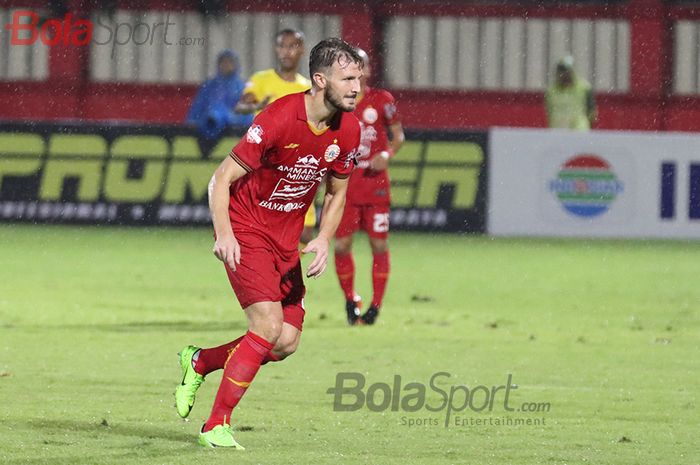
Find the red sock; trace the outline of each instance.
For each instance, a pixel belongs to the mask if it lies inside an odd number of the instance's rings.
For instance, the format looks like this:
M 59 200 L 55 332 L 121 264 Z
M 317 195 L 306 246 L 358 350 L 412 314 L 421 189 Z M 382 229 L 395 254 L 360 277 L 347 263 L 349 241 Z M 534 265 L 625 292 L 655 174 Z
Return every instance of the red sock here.
M 262 365 L 264 365 L 270 362 L 276 362 L 280 360 L 276 355 L 274 355 L 272 351 L 269 351 L 266 355 L 261 364 Z
M 200 375 L 205 376 L 214 371 L 224 368 L 224 365 L 229 356 L 230 352 L 238 345 L 245 335 L 244 335 L 232 341 L 217 347 L 204 349 L 200 349 L 198 358 L 195 362 L 194 367 L 195 371 Z M 279 358 L 269 351 L 262 363 L 263 365 L 269 362 L 279 361 Z
M 228 358 L 230 353 L 241 341 L 245 335 L 244 335 L 232 341 L 217 347 L 200 350 L 196 361 L 194 365 L 194 370 L 200 375 L 205 376 L 214 371 L 224 368 L 225 363 Z
M 273 347 L 271 343 L 252 332 L 248 331 L 236 349 L 232 351 L 224 367 L 224 373 L 214 403 L 211 414 L 203 429 L 204 433 L 219 425 L 226 423 L 230 424 L 231 413 L 242 397 L 258 371 L 262 362 Z
M 387 283 L 390 269 L 390 262 L 389 253 L 388 251 L 384 253 L 373 254 L 373 266 L 372 270 L 373 294 L 372 305 L 378 308 L 381 306 Z
M 335 259 L 336 271 L 340 285 L 347 300 L 353 300 L 354 296 L 354 283 L 355 267 L 352 253 L 342 254 L 335 253 Z

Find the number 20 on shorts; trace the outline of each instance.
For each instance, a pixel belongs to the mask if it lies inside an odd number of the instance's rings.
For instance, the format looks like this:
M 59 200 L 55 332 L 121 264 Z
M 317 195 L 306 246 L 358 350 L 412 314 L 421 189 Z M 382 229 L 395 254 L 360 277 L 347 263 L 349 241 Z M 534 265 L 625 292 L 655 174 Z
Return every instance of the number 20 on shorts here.
M 377 233 L 386 233 L 389 229 L 389 213 L 378 213 L 374 214 L 373 221 L 373 231 Z

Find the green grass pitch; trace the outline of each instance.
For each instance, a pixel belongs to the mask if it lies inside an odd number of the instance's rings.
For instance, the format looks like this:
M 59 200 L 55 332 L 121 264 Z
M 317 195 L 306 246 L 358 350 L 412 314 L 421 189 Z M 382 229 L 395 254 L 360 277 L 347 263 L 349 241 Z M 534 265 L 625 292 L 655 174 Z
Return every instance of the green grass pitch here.
M 288 361 L 264 366 L 234 415 L 237 437 L 247 451 L 205 450 L 196 445 L 197 431 L 208 414 L 221 375 L 215 373 L 203 384 L 189 422 L 179 419 L 173 406 L 173 390 L 180 377 L 176 354 L 186 343 L 209 346 L 229 341 L 244 331 L 244 318 L 232 294 L 220 263 L 211 254 L 211 232 L 206 229 L 151 229 L 4 226 L 0 228 L 0 458 L 2 464 L 401 464 L 700 464 L 698 385 L 700 364 L 700 242 L 540 240 L 514 240 L 442 235 L 396 234 L 392 235 L 392 274 L 382 316 L 375 327 L 346 327 L 343 303 L 332 267 L 320 279 L 307 282 L 307 316 L 301 347 Z M 452 413 L 453 419 L 491 424 L 444 424 L 445 411 L 373 411 L 335 412 L 329 390 L 339 372 L 360 372 L 369 383 L 392 383 L 397 374 L 406 382 L 427 383 L 435 372 L 449 372 L 436 386 L 447 390 L 454 386 L 501 386 L 512 373 L 510 405 L 549 404 L 549 412 L 506 412 L 497 400 L 492 411 Z M 358 289 L 367 301 L 370 296 L 370 255 L 364 236 L 356 237 Z M 428 387 L 428 403 L 439 406 L 442 395 Z M 495 425 L 494 420 L 531 420 L 531 424 Z

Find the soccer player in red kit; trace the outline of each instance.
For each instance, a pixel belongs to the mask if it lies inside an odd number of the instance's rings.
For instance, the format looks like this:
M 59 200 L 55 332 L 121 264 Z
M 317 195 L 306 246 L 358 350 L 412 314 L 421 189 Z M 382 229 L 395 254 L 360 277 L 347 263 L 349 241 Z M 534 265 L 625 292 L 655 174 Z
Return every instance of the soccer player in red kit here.
M 374 324 L 380 310 L 390 271 L 388 241 L 390 202 L 390 183 L 387 169 L 390 159 L 400 148 L 404 140 L 404 133 L 396 111 L 395 99 L 385 90 L 368 87 L 367 81 L 370 76 L 369 58 L 363 50 L 357 49 L 364 62 L 361 84 L 360 100 L 354 112 L 360 121 L 362 132 L 360 146 L 357 157 L 357 168 L 350 177 L 345 210 L 335 238 L 335 263 L 339 282 L 345 297 L 348 324 Z M 368 234 L 373 256 L 372 276 L 373 294 L 370 306 L 364 314 L 360 316 L 360 299 L 354 289 L 355 267 L 352 252 L 353 233 L 361 229 Z M 389 139 L 387 131 L 392 135 Z
M 316 254 L 306 273 L 307 277 L 316 277 L 325 271 L 330 241 L 342 216 L 347 185 L 360 139 L 360 125 L 351 112 L 355 109 L 363 62 L 353 47 L 337 37 L 321 41 L 310 53 L 311 90 L 283 97 L 266 107 L 256 118 L 246 134 L 216 170 L 209 187 L 209 201 L 215 233 L 214 255 L 223 261 L 230 283 L 248 319 L 248 331 L 237 339 L 212 349 L 186 346 L 179 355 L 184 378 L 176 390 L 176 406 L 180 416 L 187 417 L 193 405 L 196 392 L 207 374 L 223 368 L 223 375 L 210 416 L 200 431 L 199 443 L 204 446 L 243 449 L 234 439 L 230 416 L 262 364 L 279 361 L 294 353 L 299 343 L 304 317 L 304 288 L 298 246 L 306 212 L 322 181 L 326 186 L 319 233 L 301 252 Z

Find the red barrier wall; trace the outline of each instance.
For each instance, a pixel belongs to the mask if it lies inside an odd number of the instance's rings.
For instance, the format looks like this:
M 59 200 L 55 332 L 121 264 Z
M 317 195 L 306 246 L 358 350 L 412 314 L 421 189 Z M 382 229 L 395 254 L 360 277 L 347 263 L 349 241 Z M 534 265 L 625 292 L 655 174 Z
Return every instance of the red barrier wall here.
M 374 57 L 381 36 L 381 17 L 398 14 L 461 15 L 466 16 L 627 18 L 630 23 L 631 37 L 631 60 L 630 93 L 622 95 L 598 94 L 597 98 L 599 109 L 598 129 L 615 129 L 700 131 L 700 97 L 677 97 L 670 94 L 673 49 L 671 25 L 675 18 L 700 18 L 700 8 L 667 5 L 661 0 L 633 0 L 617 6 L 556 6 L 546 7 L 509 5 L 493 6 L 443 2 L 381 1 L 368 2 L 343 2 L 341 7 L 337 4 L 315 0 L 289 1 L 284 3 L 266 2 L 251 4 L 249 9 L 237 4 L 231 10 L 315 12 L 334 14 L 348 12 L 341 17 L 345 39 L 362 46 Z M 88 51 L 87 47 L 57 46 L 50 50 L 50 79 L 45 82 L 0 82 L 0 119 L 48 119 L 135 120 L 165 123 L 182 121 L 196 89 L 194 86 L 116 84 L 92 83 L 88 77 Z M 541 94 L 522 92 L 477 92 L 414 90 L 394 90 L 406 126 L 417 128 L 483 128 L 491 126 L 512 126 L 535 127 L 546 125 Z M 120 2 L 120 7 L 183 9 L 188 3 L 176 0 L 154 2 Z M 72 0 L 74 14 L 86 16 L 79 0 Z M 11 1 L 10 5 L 32 6 L 32 1 Z

